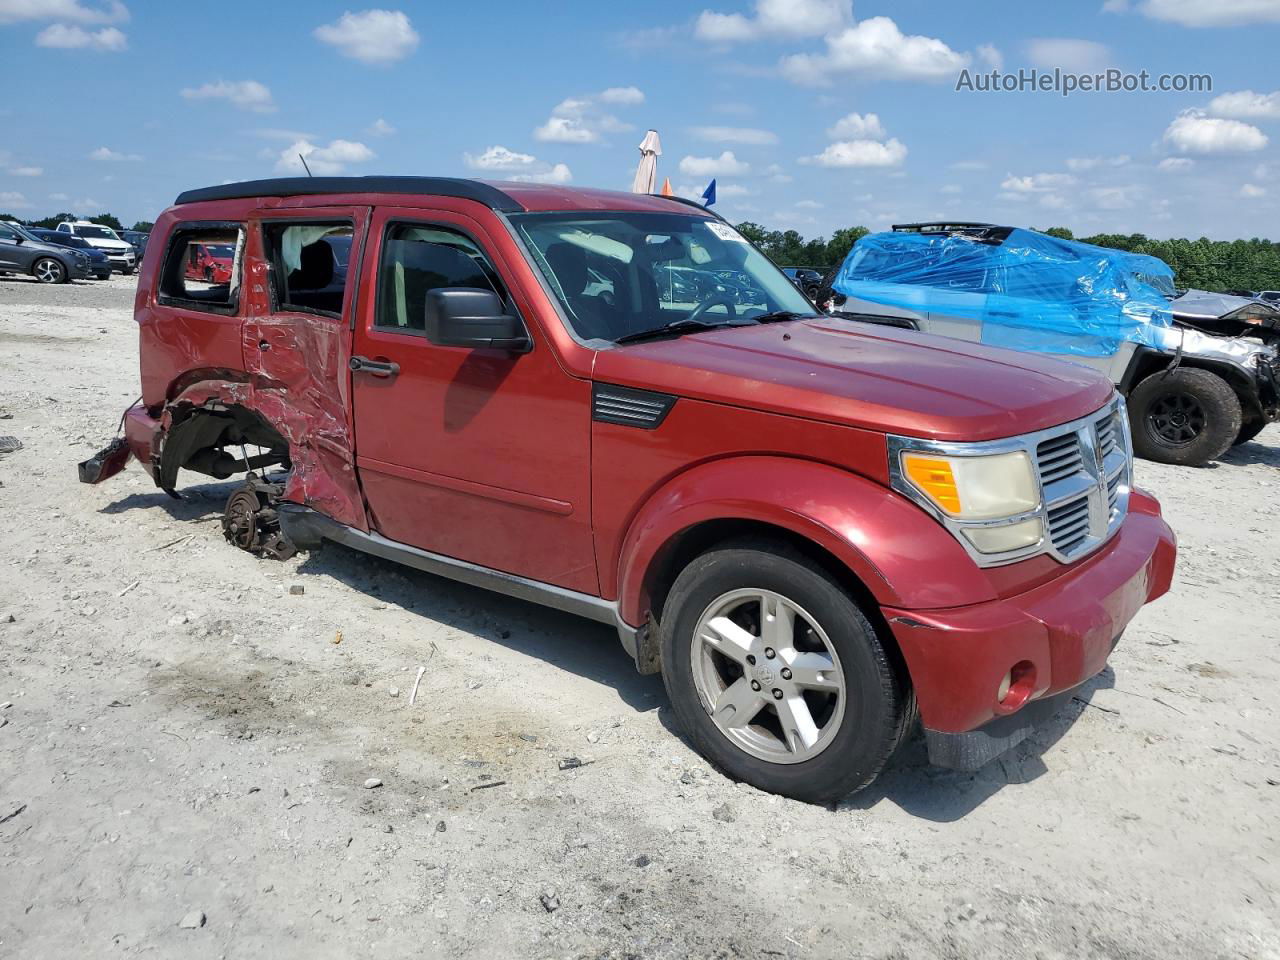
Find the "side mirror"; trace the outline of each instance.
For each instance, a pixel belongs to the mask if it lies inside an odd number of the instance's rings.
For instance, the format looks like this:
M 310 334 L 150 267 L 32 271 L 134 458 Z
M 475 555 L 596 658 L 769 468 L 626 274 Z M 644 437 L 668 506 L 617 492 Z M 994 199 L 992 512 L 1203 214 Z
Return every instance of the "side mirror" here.
M 506 313 L 498 296 L 491 290 L 472 288 L 439 288 L 428 291 L 425 307 L 425 334 L 431 342 L 444 346 L 499 349 L 523 354 L 532 349 L 532 344 L 521 318 Z

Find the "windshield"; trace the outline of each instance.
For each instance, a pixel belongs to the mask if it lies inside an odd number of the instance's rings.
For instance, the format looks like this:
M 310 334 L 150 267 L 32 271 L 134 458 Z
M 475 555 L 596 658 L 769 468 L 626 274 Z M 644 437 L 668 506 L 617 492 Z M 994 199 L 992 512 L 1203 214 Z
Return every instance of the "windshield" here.
M 95 225 L 79 225 L 75 227 L 75 233 L 80 236 L 89 238 L 118 240 L 119 238 L 111 228 Z
M 234 246 L 227 244 L 217 244 L 215 245 L 206 245 L 206 249 L 210 255 L 215 258 L 230 259 L 234 256 Z
M 734 229 L 721 221 L 674 213 L 520 214 L 510 218 L 562 306 L 572 327 L 581 339 L 611 341 L 690 320 L 710 325 L 746 324 L 761 316 L 786 311 L 812 316 L 816 311 L 784 274 Z

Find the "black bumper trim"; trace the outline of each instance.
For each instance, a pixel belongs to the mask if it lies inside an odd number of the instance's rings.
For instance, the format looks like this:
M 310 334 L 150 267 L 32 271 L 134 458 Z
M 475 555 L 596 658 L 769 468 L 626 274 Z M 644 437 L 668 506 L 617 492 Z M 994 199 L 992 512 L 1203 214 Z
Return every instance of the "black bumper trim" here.
M 947 733 L 924 728 L 930 763 L 937 766 L 969 772 L 975 771 L 1020 743 L 1030 735 L 1037 726 L 1057 713 L 1072 697 L 1078 687 L 1041 700 L 1033 701 L 1013 714 L 995 718 L 976 730 L 963 733 Z

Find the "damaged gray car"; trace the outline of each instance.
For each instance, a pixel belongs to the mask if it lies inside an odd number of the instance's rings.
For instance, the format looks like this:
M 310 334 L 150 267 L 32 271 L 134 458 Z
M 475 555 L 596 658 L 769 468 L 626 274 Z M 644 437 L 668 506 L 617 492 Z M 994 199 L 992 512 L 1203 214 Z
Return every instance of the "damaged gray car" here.
M 1091 366 L 1107 375 L 1126 399 L 1135 453 L 1149 460 L 1200 466 L 1220 457 L 1233 446 L 1253 439 L 1265 426 L 1280 417 L 1280 303 L 1195 290 L 1177 291 L 1172 270 L 1158 258 L 1064 240 L 1029 230 L 981 223 L 925 223 L 894 226 L 893 231 L 862 237 L 817 297 L 831 311 L 856 320 L 910 328 L 983 344 L 1046 354 Z

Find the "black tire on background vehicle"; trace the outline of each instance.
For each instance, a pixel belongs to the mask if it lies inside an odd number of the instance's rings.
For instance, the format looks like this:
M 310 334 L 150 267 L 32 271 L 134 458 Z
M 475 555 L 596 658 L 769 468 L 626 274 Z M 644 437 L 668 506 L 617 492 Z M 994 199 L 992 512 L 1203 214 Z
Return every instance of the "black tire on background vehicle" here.
M 1129 394 L 1128 405 L 1135 454 L 1146 459 L 1178 465 L 1202 465 L 1219 457 L 1230 448 L 1241 431 L 1242 411 L 1239 399 L 1228 383 L 1212 372 L 1196 368 L 1179 368 L 1169 372 L 1160 372 L 1147 377 Z
M 53 284 L 67 282 L 68 274 L 64 265 L 54 257 L 43 257 L 32 263 L 32 274 L 39 282 Z
M 125 265 L 122 269 L 122 275 L 127 276 L 131 276 L 134 272 L 134 267 Z
M 1237 436 L 1232 445 L 1237 446 L 1248 442 L 1254 439 L 1267 425 L 1267 421 L 1257 416 L 1245 419 Z
M 770 792 L 813 803 L 831 802 L 866 786 L 876 778 L 904 735 L 912 699 L 906 678 L 899 673 L 871 623 L 847 592 L 815 563 L 783 543 L 756 539 L 730 542 L 695 559 L 674 581 L 660 624 L 664 681 L 677 718 L 698 751 L 728 776 Z

